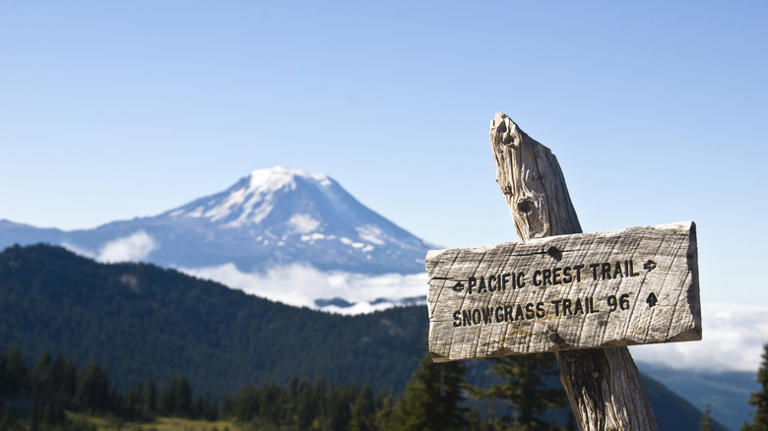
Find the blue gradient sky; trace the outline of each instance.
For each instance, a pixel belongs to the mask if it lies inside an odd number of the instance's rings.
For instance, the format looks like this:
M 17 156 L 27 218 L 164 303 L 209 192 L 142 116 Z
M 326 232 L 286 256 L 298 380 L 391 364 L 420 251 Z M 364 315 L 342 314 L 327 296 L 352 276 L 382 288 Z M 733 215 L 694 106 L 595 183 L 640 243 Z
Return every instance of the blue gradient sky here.
M 511 217 L 496 186 L 487 129 L 495 111 L 503 111 L 558 155 L 585 232 L 693 219 L 698 223 L 703 300 L 768 304 L 764 281 L 767 196 L 768 36 L 767 2 L 547 2 L 415 2 L 286 3 L 165 1 L 97 2 L 0 2 L 0 218 L 42 226 L 69 228 L 91 227 L 112 220 L 154 214 L 224 188 L 254 169 L 279 165 L 329 174 L 367 205 L 425 239 L 446 246 L 482 245 L 516 239 Z

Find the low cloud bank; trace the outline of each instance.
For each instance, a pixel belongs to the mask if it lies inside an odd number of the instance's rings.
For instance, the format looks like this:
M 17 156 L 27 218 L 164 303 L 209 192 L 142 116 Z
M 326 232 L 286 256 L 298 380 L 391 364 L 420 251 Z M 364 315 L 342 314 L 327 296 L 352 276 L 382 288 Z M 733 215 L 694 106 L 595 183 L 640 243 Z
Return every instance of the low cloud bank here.
M 232 263 L 219 266 L 193 269 L 181 269 L 186 273 L 202 278 L 210 279 L 247 293 L 296 306 L 304 306 L 317 309 L 314 300 L 320 298 L 342 298 L 355 304 L 349 307 L 328 306 L 320 308 L 324 311 L 343 314 L 359 314 L 377 311 L 392 307 L 390 303 L 369 304 L 379 298 L 399 299 L 426 295 L 427 274 L 400 275 L 394 274 L 372 276 L 342 272 L 322 272 L 309 266 L 295 265 L 275 268 L 263 274 L 241 272 Z M 706 303 L 702 305 L 703 327 L 703 341 L 634 346 L 630 347 L 634 360 L 681 369 L 695 369 L 711 371 L 737 370 L 754 372 L 758 368 L 762 351 L 762 344 L 768 342 L 768 307 L 721 303 Z
M 668 366 L 676 369 L 723 370 L 732 370 L 756 372 L 759 366 L 763 349 L 762 345 L 768 341 L 768 307 L 721 303 L 703 303 L 702 310 L 703 337 L 701 341 L 634 346 L 630 348 L 633 357 L 638 361 Z
M 142 230 L 128 236 L 119 238 L 106 243 L 100 250 L 97 260 L 110 263 L 116 262 L 139 261 L 145 259 L 153 250 L 157 248 L 157 242 L 148 234 Z
M 219 282 L 231 288 L 242 290 L 247 293 L 292 305 L 316 308 L 315 299 L 342 298 L 355 305 L 348 307 L 337 307 L 333 306 L 323 307 L 322 310 L 344 314 L 361 314 L 390 308 L 391 304 L 381 303 L 373 305 L 368 303 L 380 298 L 395 299 L 424 296 L 426 292 L 427 278 L 425 273 L 412 275 L 388 274 L 371 276 L 362 274 L 335 271 L 331 272 L 323 272 L 305 265 L 294 265 L 273 268 L 265 273 L 248 273 L 240 271 L 234 264 L 229 263 L 220 266 L 190 269 L 181 267 L 180 270 L 191 275 Z
M 392 274 L 370 276 L 362 274 L 343 272 L 323 272 L 305 265 L 293 265 L 274 268 L 264 273 L 248 273 L 240 271 L 234 264 L 229 263 L 221 266 L 198 268 L 178 268 L 183 272 L 198 277 L 212 280 L 247 293 L 295 306 L 302 306 L 334 313 L 353 315 L 383 310 L 394 306 L 387 302 L 369 304 L 380 298 L 395 300 L 422 296 L 426 294 L 427 278 L 425 273 L 408 275 Z M 764 343 L 768 343 L 768 307 L 763 306 L 722 303 L 702 303 L 703 337 L 702 341 L 630 346 L 635 361 L 667 366 L 676 369 L 716 371 L 743 371 L 756 372 L 759 366 Z M 144 231 L 139 231 L 131 235 L 108 242 L 96 253 L 66 243 L 62 245 L 76 253 L 104 262 L 135 261 L 144 259 L 158 246 L 153 238 Z M 348 307 L 328 306 L 320 308 L 316 306 L 315 299 L 341 298 L 354 304 Z
M 106 243 L 96 253 L 73 244 L 66 242 L 60 244 L 65 248 L 77 254 L 94 259 L 100 262 L 107 263 L 128 262 L 145 260 L 153 250 L 157 249 L 157 243 L 152 236 L 143 230 L 140 230 L 130 235 L 113 240 Z

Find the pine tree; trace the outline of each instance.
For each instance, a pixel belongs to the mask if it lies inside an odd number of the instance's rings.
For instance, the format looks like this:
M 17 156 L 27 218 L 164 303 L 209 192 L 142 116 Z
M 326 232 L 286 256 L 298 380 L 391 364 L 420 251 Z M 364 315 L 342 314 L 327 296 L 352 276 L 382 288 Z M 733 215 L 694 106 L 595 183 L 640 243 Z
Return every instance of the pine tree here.
M 98 365 L 93 364 L 87 366 L 81 371 L 81 375 L 78 381 L 76 393 L 76 403 L 80 408 L 90 410 L 96 412 L 104 412 L 109 410 L 111 401 L 115 395 L 110 394 L 110 386 L 108 377 L 106 371 Z
M 222 409 L 228 415 L 236 418 L 241 421 L 245 422 L 249 421 L 258 416 L 261 408 L 260 401 L 260 392 L 256 386 L 252 385 L 246 385 L 234 399 L 230 400 L 225 400 L 225 404 Z
M 483 431 L 486 429 L 486 425 L 475 408 L 472 408 L 468 414 L 468 418 L 467 427 L 469 431 Z
M 175 414 L 184 417 L 191 417 L 193 410 L 192 393 L 190 383 L 185 377 L 182 377 L 177 380 L 176 388 L 175 386 L 177 404 L 175 409 Z
M 306 381 L 302 381 L 299 386 L 294 404 L 295 418 L 296 425 L 300 429 L 308 429 L 316 413 L 316 409 L 317 399 L 314 395 L 312 386 Z
M 349 386 L 335 387 L 332 386 L 328 392 L 327 403 L 327 417 L 330 429 L 336 431 L 345 431 L 349 425 L 351 418 L 350 406 L 354 403 L 354 392 Z
M 373 420 L 373 429 L 378 430 L 384 430 L 387 428 L 387 424 L 390 423 L 393 410 L 393 404 L 394 404 L 392 396 L 390 394 L 386 394 L 379 399 L 381 400 L 377 403 L 379 407 L 376 411 Z
M 464 384 L 463 380 L 464 366 L 458 362 L 435 364 L 427 353 L 423 359 L 419 368 L 408 383 L 404 394 L 398 399 L 387 428 L 402 430 L 424 431 L 451 430 L 461 429 L 466 423 L 465 413 L 466 409 L 459 405 L 463 399 L 462 391 Z
M 557 373 L 556 363 L 552 354 L 535 354 L 522 356 L 509 356 L 493 359 L 496 363 L 490 369 L 502 378 L 503 382 L 488 389 L 476 388 L 469 388 L 472 395 L 479 399 L 502 399 L 507 401 L 515 410 L 517 414 L 515 418 L 508 417 L 504 420 L 508 425 L 525 426 L 533 430 L 545 428 L 545 424 L 536 415 L 549 409 L 561 407 L 567 403 L 563 389 L 554 389 L 547 387 L 544 379 Z
M 55 394 L 55 402 L 62 408 L 70 408 L 75 397 L 77 381 L 76 370 L 74 363 L 71 359 L 65 360 L 62 356 L 58 355 L 53 362 L 51 369 L 52 390 Z
M 28 387 L 29 371 L 18 348 L 14 348 L 6 355 L 0 357 L 0 407 L 2 404 L 3 399 L 13 399 L 21 395 Z
M 757 374 L 757 381 L 760 386 L 760 390 L 751 394 L 749 401 L 750 404 L 756 407 L 756 411 L 753 415 L 753 423 L 747 428 L 751 431 L 768 431 L 768 344 L 763 345 L 762 362 Z
M 707 404 L 704 414 L 702 417 L 700 424 L 700 431 L 711 431 L 712 427 L 711 411 L 711 407 L 710 404 Z
M 263 417 L 273 423 L 278 424 L 282 416 L 284 400 L 284 392 L 278 385 L 271 383 L 264 384 L 260 392 L 260 403 L 259 416 Z
M 150 378 L 148 382 L 145 394 L 145 403 L 146 409 L 150 415 L 156 413 L 158 408 L 157 404 L 158 398 L 157 387 L 154 378 Z
M 21 391 L 19 381 L 22 371 L 12 369 L 15 367 L 11 365 L 11 354 L 8 355 L 0 354 L 0 430 L 9 430 L 16 429 L 15 425 L 16 421 L 11 409 L 4 407 L 4 400 L 16 398 Z M 24 372 L 27 370 L 24 367 Z
M 36 365 L 31 377 L 32 401 L 32 410 L 33 424 L 54 424 L 60 422 L 64 417 L 63 409 L 58 408 L 55 401 L 56 397 L 56 391 L 52 368 L 53 361 L 48 353 L 44 353 L 40 358 Z
M 184 377 L 174 378 L 163 391 L 160 402 L 161 408 L 163 414 L 184 417 L 191 417 L 194 412 L 191 387 L 188 380 Z
M 368 431 L 373 429 L 373 416 L 375 408 L 374 403 L 374 398 L 372 389 L 369 385 L 365 385 L 356 398 L 351 410 L 352 416 L 348 429 L 351 431 Z

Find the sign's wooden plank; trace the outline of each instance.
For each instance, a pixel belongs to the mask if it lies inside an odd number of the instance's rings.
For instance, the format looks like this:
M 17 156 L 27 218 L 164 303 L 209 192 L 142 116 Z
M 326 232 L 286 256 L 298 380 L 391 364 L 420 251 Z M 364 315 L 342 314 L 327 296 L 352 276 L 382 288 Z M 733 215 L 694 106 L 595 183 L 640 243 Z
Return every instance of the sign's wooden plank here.
M 569 195 L 563 174 L 556 157 L 549 149 L 526 134 L 519 126 L 503 113 L 497 113 L 491 123 L 490 140 L 497 176 L 497 183 L 513 215 L 516 229 L 521 240 L 564 234 L 574 234 L 582 232 L 575 209 Z M 579 349 L 555 351 L 560 371 L 560 379 L 568 396 L 579 430 L 586 431 L 616 430 L 657 431 L 653 412 L 645 394 L 639 372 L 626 345 L 599 349 Z
M 427 253 L 426 266 L 429 279 L 428 305 L 429 311 L 429 348 L 435 362 L 525 353 L 695 340 L 701 339 L 701 327 L 696 236 L 694 222 L 631 228 L 614 232 L 561 235 L 481 248 L 434 250 Z

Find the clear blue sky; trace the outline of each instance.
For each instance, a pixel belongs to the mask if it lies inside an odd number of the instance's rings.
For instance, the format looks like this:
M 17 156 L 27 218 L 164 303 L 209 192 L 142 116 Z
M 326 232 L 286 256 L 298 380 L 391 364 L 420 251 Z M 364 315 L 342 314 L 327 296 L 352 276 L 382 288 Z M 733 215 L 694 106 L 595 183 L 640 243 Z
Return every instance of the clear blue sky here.
M 546 2 L 398 2 L 199 2 L 195 1 L 55 2 L 0 1 L 0 219 L 65 228 L 91 227 L 112 220 L 155 214 L 200 196 L 223 189 L 254 169 L 279 165 L 329 174 L 367 205 L 426 240 L 448 246 L 482 245 L 516 239 L 512 220 L 496 185 L 488 138 L 489 122 L 496 111 L 505 111 L 532 136 L 552 148 L 560 160 L 584 230 L 599 231 L 693 219 L 699 224 L 702 299 L 768 305 L 768 293 L 764 281 L 767 200 L 768 38 L 768 2 Z

